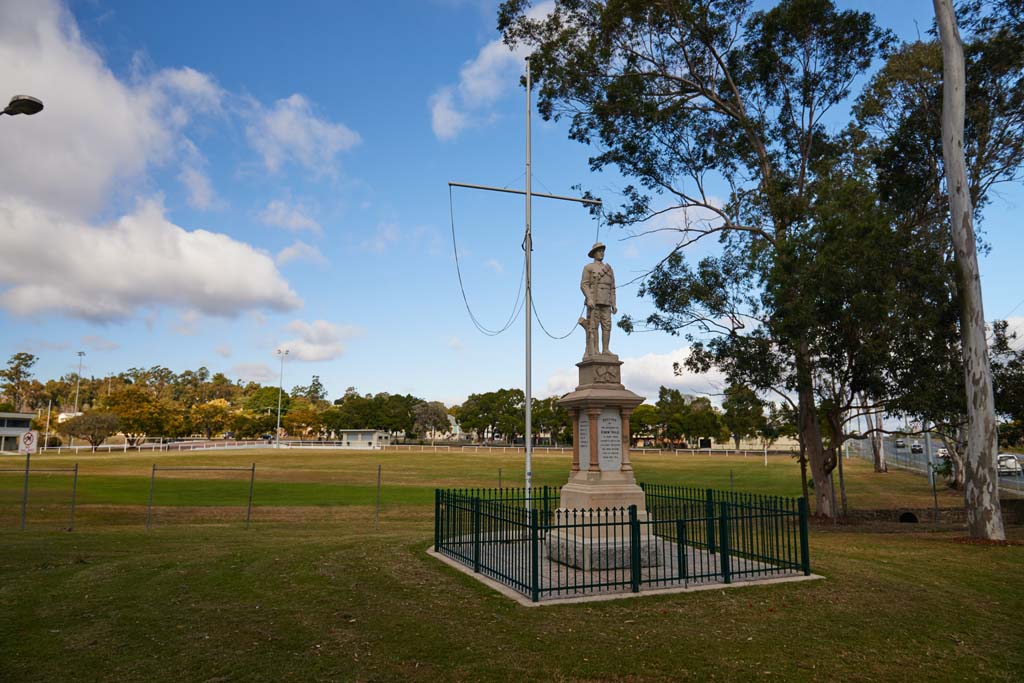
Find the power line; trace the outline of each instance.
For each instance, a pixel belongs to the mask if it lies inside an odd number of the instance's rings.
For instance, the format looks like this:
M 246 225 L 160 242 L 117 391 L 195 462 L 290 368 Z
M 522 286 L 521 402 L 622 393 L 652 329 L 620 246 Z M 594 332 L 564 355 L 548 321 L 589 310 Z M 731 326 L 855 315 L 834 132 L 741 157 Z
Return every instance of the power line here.
M 457 245 L 454 216 L 453 191 L 449 185 L 450 214 L 452 241 L 458 280 L 462 297 L 468 314 L 475 327 L 482 333 L 488 336 L 496 336 L 509 329 L 518 317 L 525 304 L 525 300 L 522 295 L 525 278 L 525 259 L 520 282 L 510 316 L 499 329 L 493 330 L 483 325 L 473 312 L 468 300 L 461 271 L 460 263 Z

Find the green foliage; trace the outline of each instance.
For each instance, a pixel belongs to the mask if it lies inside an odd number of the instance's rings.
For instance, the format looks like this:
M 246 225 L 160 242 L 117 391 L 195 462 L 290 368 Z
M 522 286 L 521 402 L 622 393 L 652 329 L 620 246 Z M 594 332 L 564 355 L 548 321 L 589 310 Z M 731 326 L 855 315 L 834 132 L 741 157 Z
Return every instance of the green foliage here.
M 414 422 L 414 431 L 419 435 L 424 435 L 428 432 L 444 433 L 448 432 L 451 426 L 448 419 L 448 413 L 443 403 L 433 401 L 418 404 L 413 408 Z
M 30 353 L 24 352 L 17 352 L 10 357 L 5 368 L 0 371 L 0 388 L 13 407 L 11 412 L 21 410 L 26 406 L 28 387 L 32 374 L 31 369 L 37 361 L 37 357 Z
M 276 387 L 271 387 L 259 387 L 254 391 L 246 396 L 244 406 L 247 410 L 255 413 L 272 412 L 276 415 L 280 400 L 280 407 L 282 414 L 287 413 L 291 403 L 291 397 L 286 393 L 281 391 Z
M 670 443 L 684 439 L 688 442 L 696 443 L 700 438 L 710 438 L 721 441 L 728 438 L 721 415 L 715 410 L 707 398 L 686 396 L 676 389 L 670 389 L 663 386 L 659 388 L 659 398 L 655 406 L 664 436 Z
M 93 452 L 107 438 L 118 431 L 120 422 L 119 416 L 113 413 L 93 410 L 71 418 L 57 425 L 56 428 L 60 433 L 86 440 L 91 444 Z
M 203 433 L 206 438 L 210 438 L 215 434 L 223 433 L 228 427 L 230 420 L 230 406 L 225 399 L 215 399 L 205 403 L 199 404 L 192 407 L 189 412 L 189 419 L 192 429 Z
M 759 434 L 765 422 L 763 402 L 759 399 L 755 392 L 745 386 L 734 384 L 726 387 L 723 405 L 723 421 L 735 442 L 737 450 L 742 439 L 754 437 Z
M 516 436 L 525 433 L 524 405 L 525 399 L 522 389 L 500 389 L 496 391 L 479 394 L 471 394 L 459 408 L 458 419 L 463 430 L 475 432 L 478 439 L 488 439 L 492 441 L 499 436 L 504 437 L 510 443 L 514 441 Z
M 636 408 L 630 418 L 630 435 L 634 441 L 640 438 L 652 438 L 656 440 L 661 436 L 661 422 L 658 410 L 654 405 L 644 403 Z

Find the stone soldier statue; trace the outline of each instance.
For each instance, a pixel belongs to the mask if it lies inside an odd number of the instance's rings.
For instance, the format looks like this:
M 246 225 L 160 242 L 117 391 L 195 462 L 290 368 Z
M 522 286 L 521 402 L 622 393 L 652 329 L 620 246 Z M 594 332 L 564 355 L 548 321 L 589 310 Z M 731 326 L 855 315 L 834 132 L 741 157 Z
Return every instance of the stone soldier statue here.
M 579 322 L 586 329 L 586 347 L 584 358 L 598 354 L 598 327 L 601 327 L 602 353 L 608 355 L 611 330 L 611 315 L 617 312 L 616 301 L 616 290 L 613 271 L 610 265 L 603 262 L 606 246 L 598 241 L 587 254 L 595 260 L 584 267 L 581 280 L 581 290 L 584 294 L 587 314 L 587 318 L 581 318 Z

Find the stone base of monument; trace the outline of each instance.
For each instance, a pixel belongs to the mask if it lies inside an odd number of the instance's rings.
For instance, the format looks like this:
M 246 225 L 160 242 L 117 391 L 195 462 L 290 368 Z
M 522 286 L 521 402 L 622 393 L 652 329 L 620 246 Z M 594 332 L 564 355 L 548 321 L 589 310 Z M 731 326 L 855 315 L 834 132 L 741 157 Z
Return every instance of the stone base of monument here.
M 607 524 L 608 516 L 602 513 L 591 520 L 590 515 L 576 511 L 559 511 L 555 516 L 577 521 L 566 524 L 567 528 L 556 529 L 549 532 L 546 542 L 548 558 L 561 564 L 586 571 L 599 571 L 628 568 L 632 566 L 631 557 L 633 550 L 627 516 L 625 524 Z M 660 539 L 653 539 L 642 533 L 639 545 L 640 567 L 659 566 L 663 550 L 658 546 Z M 638 522 L 646 522 L 646 513 L 638 516 Z
M 606 570 L 630 567 L 632 549 L 628 508 L 636 506 L 638 524 L 646 531 L 647 516 L 644 491 L 636 484 L 629 458 L 629 415 L 644 399 L 625 388 L 621 382 L 621 361 L 613 353 L 587 355 L 579 364 L 579 385 L 558 402 L 572 414 L 575 440 L 573 468 L 560 496 L 560 508 L 556 513 L 547 541 L 549 557 L 562 564 L 584 570 Z M 659 554 L 655 549 L 656 541 L 642 532 L 638 542 L 641 567 L 657 566 Z

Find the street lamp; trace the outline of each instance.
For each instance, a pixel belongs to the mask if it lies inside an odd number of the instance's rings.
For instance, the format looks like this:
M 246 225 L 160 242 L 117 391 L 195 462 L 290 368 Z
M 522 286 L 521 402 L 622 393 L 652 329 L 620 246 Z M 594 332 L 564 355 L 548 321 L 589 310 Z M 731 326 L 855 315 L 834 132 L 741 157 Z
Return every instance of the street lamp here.
M 283 365 L 285 357 L 289 354 L 289 350 L 277 349 L 276 353 L 280 358 L 280 372 L 279 395 L 277 417 L 277 428 L 275 434 L 275 448 L 280 448 L 280 434 L 281 412 L 283 385 Z
M 86 355 L 84 351 L 78 351 L 77 354 L 79 357 L 79 366 L 78 373 L 76 379 L 75 409 L 74 411 L 77 416 L 78 411 L 79 399 L 79 391 L 82 368 L 82 358 Z
M 38 99 L 34 97 L 26 95 L 15 95 L 10 101 L 7 107 L 0 112 L 11 116 L 24 114 L 25 115 L 33 115 L 41 111 L 44 107 L 42 102 Z

